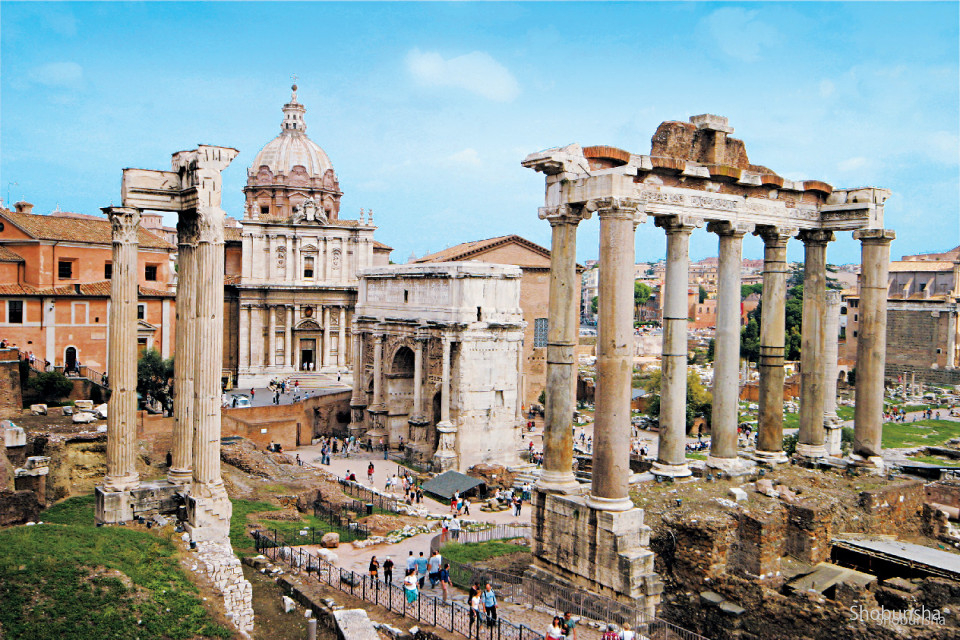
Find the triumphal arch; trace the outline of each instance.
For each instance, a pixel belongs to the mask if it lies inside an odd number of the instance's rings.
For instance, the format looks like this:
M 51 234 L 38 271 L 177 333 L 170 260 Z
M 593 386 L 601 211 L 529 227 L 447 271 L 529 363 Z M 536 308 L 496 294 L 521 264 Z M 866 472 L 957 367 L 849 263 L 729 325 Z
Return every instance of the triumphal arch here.
M 734 138 L 726 117 L 704 114 L 684 122 L 664 121 L 653 136 L 650 155 L 638 155 L 614 147 L 569 145 L 529 155 L 521 164 L 546 175 L 546 198 L 538 216 L 552 226 L 544 470 L 535 501 L 534 567 L 607 595 L 641 600 L 652 614 L 662 588 L 656 576 L 642 510 L 635 508 L 629 496 L 630 409 L 632 368 L 634 231 L 649 219 L 666 234 L 667 260 L 664 293 L 661 407 L 658 458 L 652 473 L 672 478 L 691 475 L 685 459 L 688 251 L 689 235 L 701 227 L 718 236 L 719 256 L 712 440 L 707 466 L 724 473 L 741 474 L 749 463 L 737 451 L 741 248 L 744 235 L 751 232 L 765 241 L 761 330 L 759 435 L 755 460 L 773 463 L 783 460 L 784 311 L 787 273 L 786 248 L 791 237 L 803 242 L 805 255 L 802 336 L 800 432 L 797 454 L 812 461 L 829 455 L 825 427 L 827 330 L 826 251 L 836 232 L 851 231 L 862 246 L 861 303 L 856 387 L 855 442 L 849 463 L 882 469 L 880 448 L 885 342 L 887 273 L 892 232 L 883 228 L 883 205 L 890 192 L 879 188 L 836 189 L 821 180 L 791 181 L 762 166 L 750 164 L 743 141 Z M 600 221 L 598 376 L 592 484 L 584 495 L 572 472 L 572 420 L 577 364 L 574 357 L 578 334 L 578 300 L 574 300 L 576 234 L 579 223 L 596 213 Z

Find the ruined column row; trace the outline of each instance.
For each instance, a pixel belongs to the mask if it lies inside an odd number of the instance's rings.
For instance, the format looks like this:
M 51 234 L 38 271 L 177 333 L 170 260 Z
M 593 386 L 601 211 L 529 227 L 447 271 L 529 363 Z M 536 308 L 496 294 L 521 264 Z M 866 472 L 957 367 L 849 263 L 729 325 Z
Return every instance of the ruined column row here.
M 801 358 L 801 407 L 798 455 L 814 459 L 837 454 L 836 380 L 838 295 L 826 290 L 826 247 L 834 238 L 833 232 L 714 221 L 707 228 L 719 237 L 719 257 L 711 448 L 706 465 L 727 473 L 742 472 L 746 463 L 738 453 L 738 424 L 742 238 L 750 231 L 764 240 L 763 309 L 761 316 L 759 430 L 755 460 L 771 463 L 787 461 L 782 447 L 783 423 L 787 242 L 794 235 L 803 242 L 805 254 Z M 629 509 L 630 392 L 632 372 L 634 228 L 645 216 L 632 198 L 608 198 L 541 209 L 540 216 L 551 224 L 553 236 L 551 258 L 544 465 L 539 487 L 549 493 L 580 493 L 572 471 L 572 417 L 575 404 L 577 303 L 574 299 L 577 224 L 598 209 L 600 220 L 599 318 L 597 348 L 597 383 L 592 484 L 586 503 L 599 510 Z M 691 474 L 685 458 L 689 236 L 703 222 L 695 216 L 657 216 L 655 224 L 665 230 L 667 242 L 666 272 L 663 287 L 663 334 L 659 448 L 653 474 L 679 478 Z M 863 276 L 858 354 L 857 404 L 853 461 L 878 466 L 883 395 L 886 283 L 891 230 L 862 230 L 853 235 L 863 246 Z

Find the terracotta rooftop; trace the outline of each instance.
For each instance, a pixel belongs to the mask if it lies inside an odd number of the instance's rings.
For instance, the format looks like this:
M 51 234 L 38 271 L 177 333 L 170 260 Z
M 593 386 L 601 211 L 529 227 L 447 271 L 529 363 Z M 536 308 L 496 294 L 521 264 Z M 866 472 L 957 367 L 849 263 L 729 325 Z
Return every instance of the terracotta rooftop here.
M 24 258 L 15 252 L 0 243 L 0 262 L 25 262 Z
M 392 251 L 394 249 L 393 248 L 379 241 L 375 240 L 373 242 L 374 249 L 388 250 Z
M 414 263 L 459 261 L 469 259 L 491 249 L 504 245 L 513 243 L 518 244 L 549 259 L 550 255 L 549 250 L 517 235 L 508 235 L 458 244 L 438 252 L 426 255 L 415 260 Z
M 0 214 L 25 233 L 35 239 L 112 245 L 111 224 L 107 218 L 71 218 L 23 213 L 3 209 Z M 138 236 L 140 247 L 146 248 L 171 250 L 176 247 L 148 230 L 141 228 Z
M 0 295 L 25 295 L 95 297 L 110 297 L 111 280 L 104 280 L 96 282 L 83 284 L 72 284 L 49 288 L 39 288 L 23 284 L 12 284 L 0 285 Z M 171 292 L 139 286 L 138 296 L 147 297 L 174 297 L 175 293 Z

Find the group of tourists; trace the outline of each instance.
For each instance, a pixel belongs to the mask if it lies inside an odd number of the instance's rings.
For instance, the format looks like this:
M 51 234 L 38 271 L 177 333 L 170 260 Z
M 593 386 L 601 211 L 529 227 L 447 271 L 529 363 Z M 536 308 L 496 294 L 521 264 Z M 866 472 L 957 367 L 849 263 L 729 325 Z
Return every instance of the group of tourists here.
M 425 589 L 425 583 L 429 579 L 431 589 L 441 588 L 443 602 L 447 601 L 451 584 L 449 569 L 449 563 L 443 563 L 439 550 L 434 550 L 429 557 L 425 557 L 424 552 L 419 552 L 419 556 L 415 556 L 411 550 L 407 559 L 405 576 L 403 582 L 403 587 L 406 600 L 409 605 L 416 602 L 421 591 Z M 371 576 L 376 578 L 373 560 L 371 562 Z M 390 579 L 385 575 L 385 580 L 388 584 L 392 582 L 392 560 Z
M 357 442 L 355 436 L 351 436 L 347 438 L 340 438 L 329 436 L 321 439 L 320 443 L 321 447 L 321 454 L 319 460 L 320 464 L 331 465 L 331 456 L 339 453 L 346 457 L 357 450 Z
M 399 476 L 395 474 L 388 476 L 385 485 L 384 490 L 390 493 L 402 493 L 404 501 L 407 505 L 421 504 L 424 498 L 424 493 L 422 487 L 418 485 L 412 475 L 405 473 Z M 371 485 L 373 481 L 371 478 Z
M 470 504 L 465 496 L 461 496 L 459 492 L 455 491 L 451 499 L 450 507 L 452 515 L 456 517 L 462 514 L 466 515 L 470 515 Z
M 470 637 L 475 623 L 476 623 L 478 635 L 481 624 L 485 622 L 487 626 L 491 627 L 497 624 L 497 600 L 496 595 L 490 583 L 485 584 L 485 589 L 481 591 L 479 582 L 475 582 L 470 589 L 468 596 L 469 612 L 469 624 L 467 636 Z

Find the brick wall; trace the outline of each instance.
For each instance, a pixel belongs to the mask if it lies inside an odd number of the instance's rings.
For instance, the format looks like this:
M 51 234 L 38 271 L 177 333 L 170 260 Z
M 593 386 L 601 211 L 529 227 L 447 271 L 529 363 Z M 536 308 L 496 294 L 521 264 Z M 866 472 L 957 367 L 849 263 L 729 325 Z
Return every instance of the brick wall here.
M 19 362 L 16 350 L 6 349 L 0 351 L 0 418 L 13 418 L 19 416 L 22 406 L 21 387 L 19 371 Z
M 737 514 L 738 523 L 736 540 L 732 547 L 730 557 L 732 569 L 744 577 L 759 578 L 765 581 L 776 582 L 781 581 L 781 558 L 783 554 L 786 535 L 786 521 L 785 512 L 781 509 L 775 509 L 770 513 L 761 512 L 754 514 L 744 511 Z
M 914 525 L 921 513 L 925 495 L 923 481 L 913 480 L 886 486 L 875 490 L 864 491 L 859 494 L 858 504 L 865 511 L 870 523 L 870 530 L 874 533 L 895 534 L 906 528 L 908 524 Z
M 349 422 L 351 390 L 345 390 L 340 392 L 309 398 L 300 402 L 286 405 L 272 405 L 222 410 L 222 436 L 241 436 L 249 439 L 264 449 L 270 442 L 279 442 L 286 450 L 297 447 L 298 429 L 300 444 L 309 444 L 313 438 L 323 435 L 344 435 Z M 345 423 L 339 420 L 346 417 Z
M 802 561 L 814 564 L 829 560 L 831 551 L 832 517 L 830 513 L 812 504 L 792 504 L 787 506 L 787 534 L 785 542 L 786 553 Z

